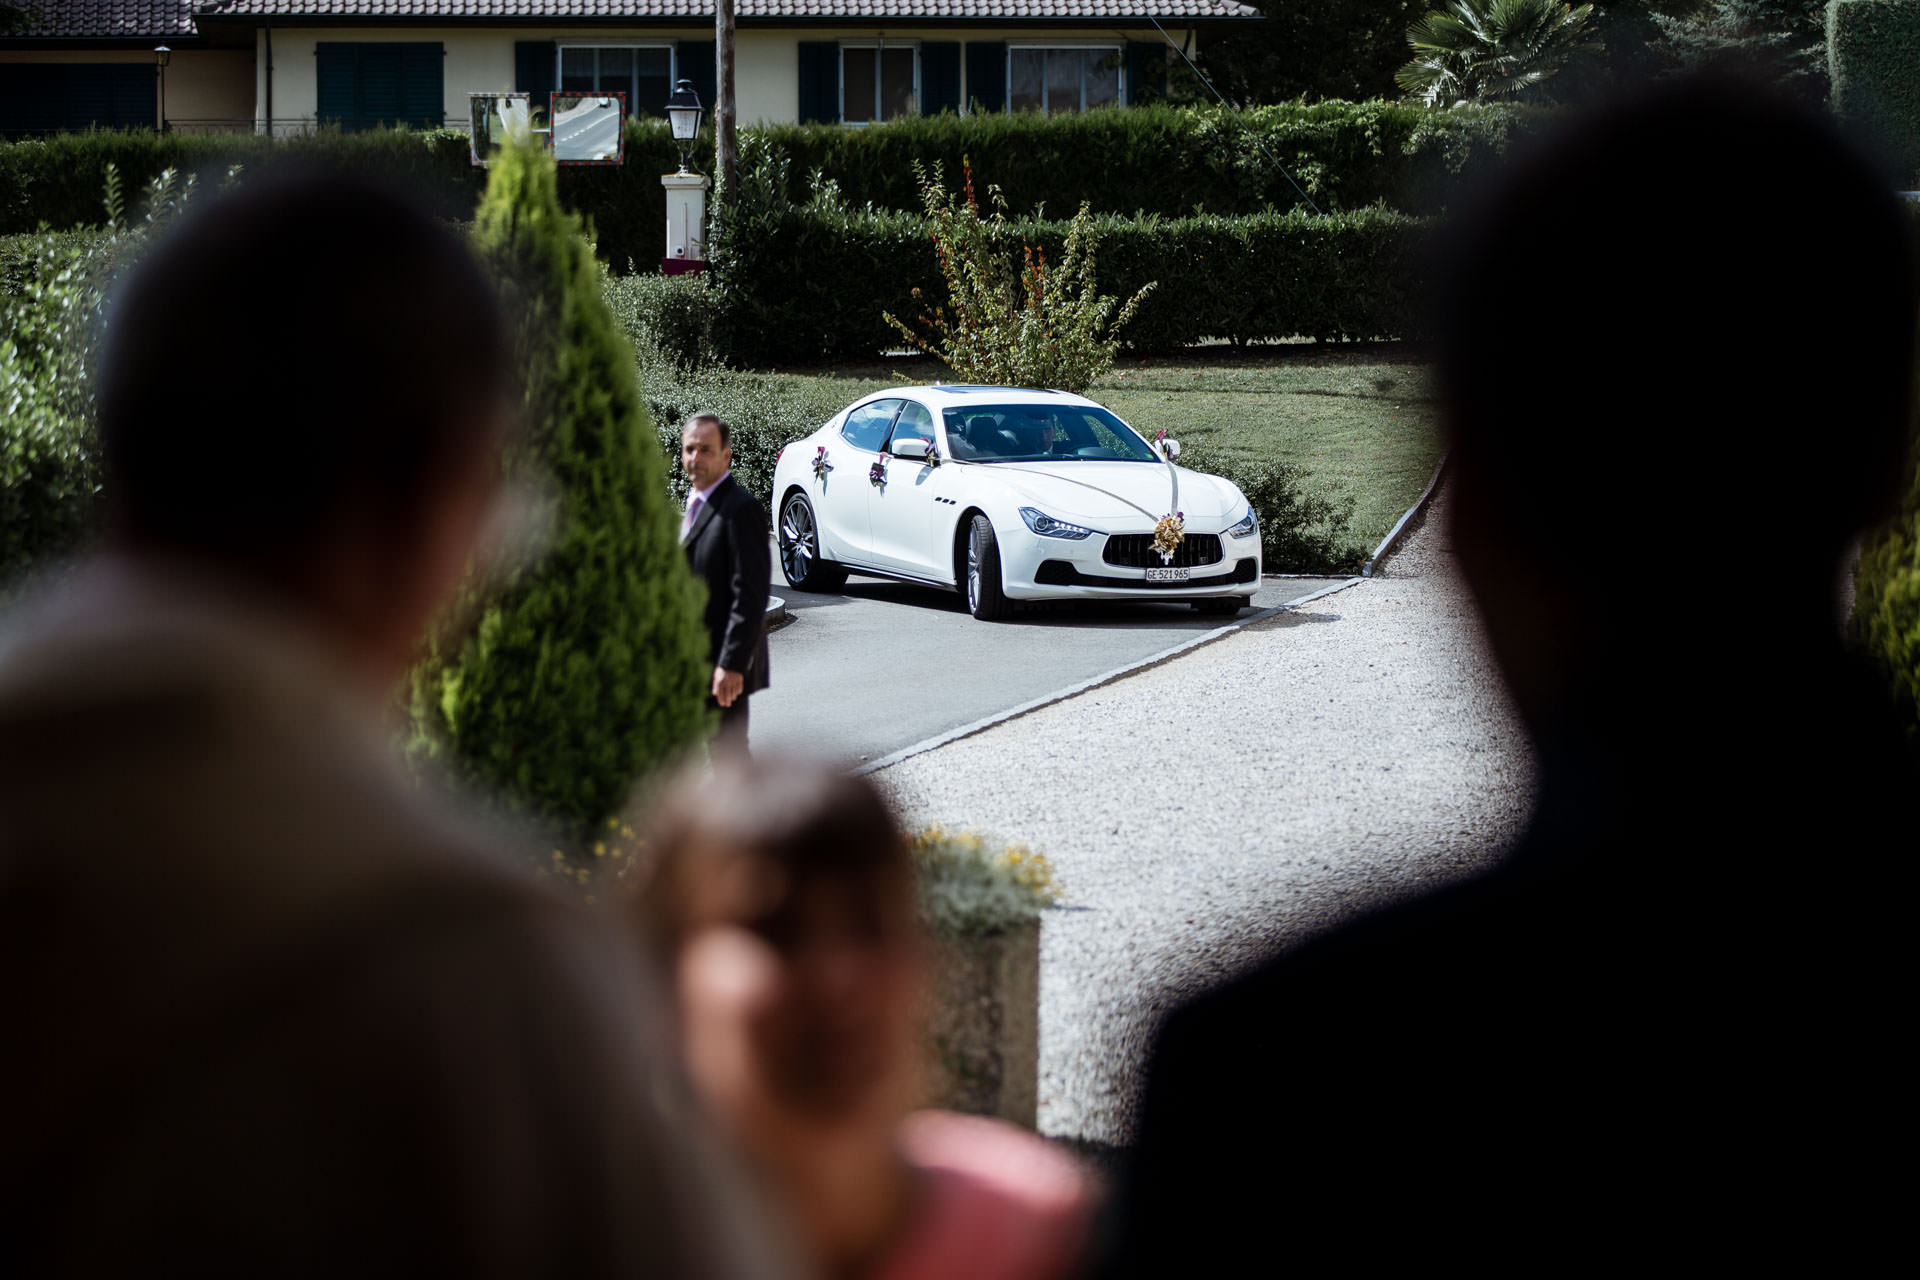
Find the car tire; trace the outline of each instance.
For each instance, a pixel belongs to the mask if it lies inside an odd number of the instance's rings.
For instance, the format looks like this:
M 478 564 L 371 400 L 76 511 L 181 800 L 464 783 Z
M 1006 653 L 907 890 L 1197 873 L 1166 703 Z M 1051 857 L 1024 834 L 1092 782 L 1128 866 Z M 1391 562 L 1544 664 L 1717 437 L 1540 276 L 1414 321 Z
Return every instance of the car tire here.
M 1252 605 L 1252 598 L 1245 596 L 1236 596 L 1201 600 L 1192 602 L 1193 608 L 1204 614 L 1233 617 Z
M 973 518 L 968 540 L 966 571 L 963 586 L 969 611 L 976 620 L 989 621 L 1002 619 L 1011 612 L 1011 603 L 1003 593 L 1000 558 L 995 535 L 990 521 L 984 514 L 976 514 Z
M 783 575 L 791 588 L 808 592 L 831 592 L 843 586 L 847 577 L 846 568 L 822 559 L 819 552 L 818 523 L 810 501 L 804 493 L 794 492 L 783 505 L 778 535 L 779 559 Z

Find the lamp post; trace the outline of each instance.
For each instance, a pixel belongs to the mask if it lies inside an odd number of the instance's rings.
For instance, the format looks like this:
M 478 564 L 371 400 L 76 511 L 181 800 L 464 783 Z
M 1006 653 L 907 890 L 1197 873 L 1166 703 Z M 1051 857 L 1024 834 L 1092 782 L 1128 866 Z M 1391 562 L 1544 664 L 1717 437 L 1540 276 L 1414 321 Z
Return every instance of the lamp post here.
M 680 79 L 666 106 L 672 136 L 680 148 L 681 160 L 678 173 L 663 175 L 661 181 L 666 190 L 666 241 L 661 270 L 667 275 L 704 271 L 705 199 L 711 181 L 705 176 L 689 171 L 691 152 L 698 135 L 704 108 L 688 79 Z
M 675 91 L 669 98 L 666 110 L 669 118 L 671 134 L 681 150 L 680 174 L 687 174 L 691 150 L 698 135 L 703 108 L 689 80 L 683 78 L 678 81 Z
M 163 133 L 168 131 L 165 100 L 165 74 L 172 53 L 168 46 L 162 45 L 155 47 L 154 51 L 160 98 L 159 111 L 160 119 L 158 132 Z

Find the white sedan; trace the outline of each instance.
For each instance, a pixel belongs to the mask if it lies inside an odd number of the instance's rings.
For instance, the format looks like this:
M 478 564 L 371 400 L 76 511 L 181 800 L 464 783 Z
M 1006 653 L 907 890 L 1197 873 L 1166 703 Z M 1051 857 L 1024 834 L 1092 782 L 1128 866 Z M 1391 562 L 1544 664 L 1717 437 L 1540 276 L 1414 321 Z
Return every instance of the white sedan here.
M 1256 519 L 1245 496 L 1231 481 L 1175 467 L 1176 442 L 1146 439 L 1107 409 L 1083 397 L 1060 392 L 987 386 L 938 385 L 889 389 L 856 402 L 809 436 L 784 447 L 776 466 L 771 505 L 783 574 L 796 590 L 831 591 L 852 571 L 962 590 L 974 617 L 988 621 L 1007 615 L 1012 601 L 1050 599 L 1146 599 L 1190 601 L 1196 608 L 1230 615 L 1249 605 L 1261 577 L 1261 548 Z

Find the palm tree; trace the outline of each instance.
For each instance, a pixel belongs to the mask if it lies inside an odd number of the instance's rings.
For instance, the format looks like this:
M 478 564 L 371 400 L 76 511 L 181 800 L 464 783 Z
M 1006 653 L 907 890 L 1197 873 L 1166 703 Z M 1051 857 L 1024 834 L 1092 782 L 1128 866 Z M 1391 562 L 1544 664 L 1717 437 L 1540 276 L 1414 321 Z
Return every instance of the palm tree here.
M 1394 74 L 1401 88 L 1430 107 L 1503 99 L 1544 102 L 1549 96 L 1542 86 L 1574 57 L 1600 48 L 1593 34 L 1593 5 L 1570 6 L 1562 0 L 1451 0 L 1443 9 L 1430 11 L 1411 25 L 1407 36 L 1417 55 Z

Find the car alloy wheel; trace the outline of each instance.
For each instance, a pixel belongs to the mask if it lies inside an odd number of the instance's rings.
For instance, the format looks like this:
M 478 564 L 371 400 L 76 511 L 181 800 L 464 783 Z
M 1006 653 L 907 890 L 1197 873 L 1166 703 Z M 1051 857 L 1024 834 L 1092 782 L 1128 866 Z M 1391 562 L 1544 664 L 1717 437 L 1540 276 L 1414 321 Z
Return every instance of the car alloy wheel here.
M 975 514 L 968 536 L 966 575 L 966 597 L 969 610 L 974 618 L 985 621 L 997 620 L 1011 613 L 1011 605 L 1003 593 L 1000 560 L 996 538 L 990 520 L 983 514 Z
M 781 569 L 789 585 L 803 591 L 822 591 L 835 589 L 844 583 L 846 574 L 840 566 L 824 562 L 819 555 L 818 526 L 811 504 L 804 494 L 794 493 L 783 506 L 778 540 Z

